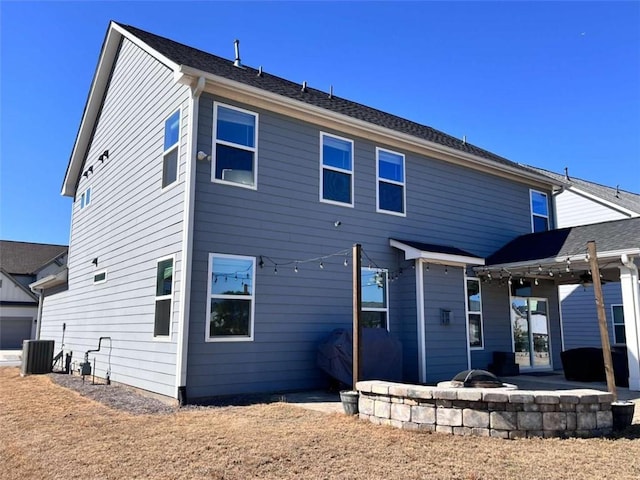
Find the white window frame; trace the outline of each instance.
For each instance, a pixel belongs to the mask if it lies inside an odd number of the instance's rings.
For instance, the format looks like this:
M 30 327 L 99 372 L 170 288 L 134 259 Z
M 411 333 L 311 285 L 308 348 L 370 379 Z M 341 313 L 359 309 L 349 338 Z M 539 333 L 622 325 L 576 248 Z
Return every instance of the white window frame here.
M 389 294 L 390 296 L 389 287 L 389 280 L 388 269 L 375 268 L 361 267 L 361 280 L 362 278 L 362 273 L 366 271 L 374 271 L 383 272 L 385 276 L 385 288 L 386 296 L 385 294 L 386 308 L 373 308 L 361 306 L 361 312 L 386 312 L 386 322 L 385 329 L 390 332 L 390 310 L 389 305 L 390 301 Z M 364 287 L 361 283 L 361 289 Z
M 549 198 L 548 193 L 537 190 L 531 189 L 529 191 L 530 208 L 531 226 L 531 231 L 535 234 L 535 226 L 534 217 L 537 217 L 546 219 L 547 227 L 547 231 L 551 229 L 549 211 L 550 211 Z M 546 198 L 547 212 L 547 216 L 539 214 L 533 212 L 533 193 L 537 193 L 544 196 Z
M 92 186 L 87 186 L 82 192 L 80 195 L 79 200 L 78 200 L 80 204 L 80 210 L 82 210 L 86 208 L 91 204 L 92 200 Z M 87 198 L 88 197 L 88 201 L 86 200 Z M 88 195 L 87 194 L 88 191 Z
M 406 163 L 404 154 L 386 148 L 376 147 L 376 212 L 388 214 L 397 216 L 406 217 Z M 379 156 L 380 152 L 383 152 L 398 156 L 402 158 L 402 171 L 403 181 L 401 182 L 380 177 L 379 167 L 380 165 L 380 160 Z M 380 207 L 380 182 L 390 184 L 402 187 L 402 194 L 403 198 L 402 202 L 403 210 L 400 212 L 392 210 L 387 210 Z
M 161 181 L 164 185 L 164 172 L 165 158 L 175 150 L 177 158 L 176 165 L 175 180 L 172 182 L 162 186 L 162 192 L 178 184 L 180 168 L 180 142 L 182 131 L 182 108 L 178 108 L 165 118 L 163 124 L 163 143 L 162 166 L 162 176 Z M 164 140 L 166 133 L 166 121 L 178 112 L 178 138 L 176 142 L 166 149 L 164 149 Z
M 254 190 L 258 189 L 258 150 L 259 128 L 259 114 L 255 112 L 224 103 L 214 101 L 213 124 L 212 166 L 211 173 L 211 182 L 216 183 Z M 253 153 L 253 186 L 216 178 L 217 144 L 223 145 L 241 150 L 248 151 Z M 251 115 L 255 118 L 254 139 L 254 147 L 234 143 L 217 139 L 217 130 L 218 110 L 219 106 L 246 114 Z
M 319 184 L 319 198 L 320 202 L 335 205 L 353 208 L 355 203 L 354 176 L 355 178 L 355 158 L 354 141 L 351 139 L 321 131 L 320 134 L 320 156 L 319 175 L 320 179 Z M 336 172 L 350 175 L 350 194 L 351 202 L 349 203 L 326 199 L 323 196 L 323 189 L 324 177 L 323 173 L 325 169 Z M 347 170 L 329 165 L 325 166 L 324 163 L 324 150 L 323 146 L 325 137 L 329 137 L 350 143 L 351 147 L 351 170 Z
M 256 263 L 256 257 L 217 253 L 209 253 L 208 268 L 207 266 L 208 275 L 206 301 L 207 301 L 205 312 L 205 342 L 249 342 L 254 340 L 255 312 Z M 251 304 L 250 310 L 249 331 L 249 336 L 210 336 L 210 320 L 211 300 L 215 298 L 222 299 L 231 299 L 250 300 Z M 212 266 L 214 258 L 223 258 L 243 260 L 248 260 L 252 262 L 251 277 L 253 280 L 253 285 L 251 291 L 251 295 L 234 295 L 212 294 Z
M 617 338 L 615 326 L 617 325 L 622 325 L 625 330 L 625 339 L 626 337 L 626 326 L 624 320 L 624 311 L 623 304 L 613 304 L 610 306 L 611 310 L 611 319 L 613 334 L 614 344 L 625 345 L 627 342 L 619 342 Z M 615 322 L 614 307 L 618 307 L 622 309 L 622 314 L 623 320 L 622 324 L 616 324 Z
M 485 350 L 484 329 L 483 306 L 482 293 L 482 283 L 478 277 L 470 277 L 465 275 L 464 280 L 465 278 L 465 307 L 467 327 L 467 347 L 472 351 Z M 469 310 L 468 300 L 469 298 L 468 281 L 474 281 L 478 283 L 478 288 L 480 296 L 480 311 L 473 311 Z M 471 346 L 470 341 L 470 315 L 480 315 L 480 334 L 481 346 Z
M 166 341 L 171 339 L 172 334 L 173 314 L 174 314 L 173 310 L 175 286 L 176 279 L 175 270 L 176 261 L 175 254 L 156 259 L 154 274 L 154 311 L 153 334 L 153 340 Z M 161 262 L 166 261 L 167 260 L 172 260 L 172 273 L 171 294 L 157 296 L 157 288 L 158 268 Z M 156 335 L 155 332 L 156 328 L 155 321 L 155 317 L 158 301 L 162 301 L 165 300 L 170 300 L 169 321 L 169 330 L 167 335 Z
M 101 270 L 93 273 L 93 284 L 96 285 L 102 284 L 107 282 L 107 270 Z M 96 280 L 97 275 L 100 275 L 104 274 L 104 278 L 101 280 Z

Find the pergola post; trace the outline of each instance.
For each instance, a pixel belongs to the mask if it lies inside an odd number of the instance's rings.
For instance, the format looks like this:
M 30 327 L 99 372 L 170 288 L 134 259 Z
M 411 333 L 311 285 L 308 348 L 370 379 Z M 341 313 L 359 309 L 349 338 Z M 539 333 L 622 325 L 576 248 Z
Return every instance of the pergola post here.
M 629 390 L 640 391 L 640 291 L 638 267 L 625 255 L 623 255 L 621 267 L 619 265 L 620 273 L 620 282 L 622 294 L 625 331 L 629 372 Z
M 617 394 L 614 374 L 612 362 L 611 349 L 606 321 L 603 296 L 595 241 L 590 241 L 586 243 L 589 256 L 589 262 L 593 281 L 595 298 L 603 352 L 605 372 L 608 390 L 613 396 L 613 400 L 617 401 Z

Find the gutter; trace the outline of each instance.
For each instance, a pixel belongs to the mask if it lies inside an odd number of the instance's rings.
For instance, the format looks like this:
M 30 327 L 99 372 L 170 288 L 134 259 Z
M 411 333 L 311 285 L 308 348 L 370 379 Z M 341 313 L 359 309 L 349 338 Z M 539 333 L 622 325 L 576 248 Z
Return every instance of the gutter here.
M 44 290 L 47 288 L 51 288 L 66 283 L 68 279 L 68 270 L 66 268 L 56 274 L 49 275 L 37 281 L 30 284 L 29 286 L 32 292 L 38 296 L 38 307 L 36 323 L 36 340 L 40 339 L 44 296 Z

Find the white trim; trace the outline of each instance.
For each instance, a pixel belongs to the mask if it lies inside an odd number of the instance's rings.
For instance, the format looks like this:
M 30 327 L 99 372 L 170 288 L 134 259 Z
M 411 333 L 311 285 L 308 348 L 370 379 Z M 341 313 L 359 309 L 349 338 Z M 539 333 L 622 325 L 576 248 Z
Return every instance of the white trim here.
M 550 213 L 549 195 L 545 192 L 538 190 L 533 189 L 529 189 L 530 205 L 531 228 L 531 232 L 536 233 L 535 229 L 534 220 L 534 216 L 546 219 L 547 223 L 547 228 L 545 231 L 551 230 L 550 218 L 549 211 Z M 546 200 L 546 204 L 547 216 L 543 215 L 533 212 L 533 193 L 537 193 L 544 196 Z
M 376 212 L 388 214 L 397 216 L 406 217 L 407 212 L 406 197 L 406 164 L 405 155 L 395 151 L 380 147 L 376 147 Z M 380 199 L 379 195 L 381 182 L 403 187 L 402 188 L 403 204 L 402 203 L 403 208 L 402 212 L 399 212 L 391 210 L 382 209 L 380 206 Z M 379 155 L 380 151 L 401 157 L 402 161 L 402 175 L 403 181 L 399 182 L 395 180 L 380 178 L 379 169 L 380 160 Z
M 477 277 L 468 277 L 465 270 L 464 280 L 465 302 L 465 309 L 467 325 L 467 346 L 469 351 L 480 351 L 485 349 L 484 330 L 484 325 L 483 304 L 481 280 Z M 480 315 L 480 320 L 481 346 L 470 346 L 469 314 Z M 480 298 L 480 311 L 469 311 L 468 300 L 469 297 L 467 281 L 474 281 L 478 283 L 478 286 Z M 470 359 L 470 352 L 469 357 Z
M 108 279 L 107 271 L 108 270 L 104 269 L 102 270 L 96 271 L 92 273 L 92 284 L 94 285 L 98 285 L 106 283 Z M 96 277 L 103 274 L 104 274 L 104 278 L 96 281 Z
M 618 342 L 615 329 L 616 325 L 622 325 L 625 329 L 625 339 L 626 337 L 626 328 L 624 320 L 624 304 L 611 304 L 610 307 L 612 332 L 613 344 L 625 345 L 627 341 L 623 342 Z M 623 320 L 622 324 L 616 324 L 615 322 L 614 307 L 620 307 L 622 310 L 622 320 Z
M 382 308 L 368 308 L 362 307 L 362 312 L 386 312 L 386 325 L 385 327 L 387 331 L 391 331 L 390 328 L 390 315 L 389 282 L 388 269 L 380 268 L 369 269 L 368 267 L 361 267 L 361 280 L 362 280 L 362 273 L 365 271 L 372 271 L 383 272 L 385 280 L 385 301 L 386 307 Z M 361 281 L 361 290 L 364 286 L 364 283 Z
M 258 189 L 258 146 L 259 124 L 259 114 L 239 107 L 216 101 L 214 101 L 213 108 L 213 120 L 212 149 L 211 156 L 212 160 L 211 167 L 211 182 L 228 185 L 254 190 Z M 217 144 L 228 146 L 237 149 L 253 153 L 253 185 L 249 185 L 222 179 L 216 178 Z M 222 140 L 218 140 L 217 135 L 217 128 L 218 110 L 219 106 L 230 110 L 234 110 L 254 117 L 255 122 L 254 131 L 254 147 L 251 147 Z
M 566 186 L 565 190 L 571 191 L 571 192 L 584 197 L 595 202 L 626 215 L 630 218 L 640 217 L 640 212 L 636 212 L 625 207 L 619 205 L 594 194 L 585 191 L 579 188 L 574 185 Z
M 354 207 L 355 203 L 355 191 L 354 187 L 355 167 L 355 152 L 354 141 L 351 139 L 343 137 L 322 131 L 318 132 L 320 137 L 319 152 L 320 166 L 319 177 L 319 202 L 346 207 Z M 323 196 L 323 187 L 324 169 L 333 171 L 350 175 L 350 196 L 351 202 L 349 203 L 326 199 Z M 327 165 L 325 167 L 323 158 L 324 150 L 323 137 L 330 137 L 350 143 L 351 149 L 351 171 L 344 169 Z
M 173 312 L 174 308 L 176 272 L 176 255 L 174 254 L 156 259 L 156 265 L 154 279 L 154 319 L 152 336 L 154 340 L 167 340 L 171 339 L 173 327 L 172 326 L 174 316 Z M 160 262 L 161 262 L 171 259 L 172 263 L 171 267 L 172 269 L 171 293 L 167 295 L 162 295 L 158 296 L 157 292 L 158 269 Z M 169 321 L 169 330 L 167 335 L 156 335 L 155 332 L 156 327 L 155 320 L 155 314 L 157 307 L 157 301 L 170 300 Z
M 426 383 L 426 344 L 425 311 L 424 288 L 424 260 L 417 258 L 419 259 L 415 259 L 416 273 L 416 289 L 417 329 L 418 355 L 419 353 L 418 373 L 420 382 Z
M 478 265 L 482 266 L 486 263 L 483 258 L 433 252 L 424 251 L 410 246 L 394 239 L 390 239 L 390 246 L 397 248 L 404 251 L 406 260 L 419 259 L 425 260 L 430 263 L 443 265 L 464 267 L 468 265 Z
M 194 218 L 196 167 L 195 157 L 197 149 L 199 102 L 200 95 L 204 87 L 205 82 L 204 78 L 200 78 L 192 89 L 189 98 L 189 126 L 187 130 L 187 150 L 185 172 L 185 190 L 183 214 L 183 220 L 180 293 L 180 300 L 176 352 L 176 388 L 175 397 L 178 398 L 180 387 L 186 387 L 187 373 L 187 363 L 191 292 Z
M 49 275 L 40 279 L 28 285 L 33 292 L 37 290 L 42 290 L 56 286 L 62 284 L 66 282 L 68 278 L 68 269 L 65 267 L 64 269 L 56 274 Z
M 245 342 L 254 340 L 255 317 L 256 257 L 217 253 L 209 253 L 207 270 L 208 274 L 207 284 L 206 303 L 207 301 L 205 312 L 206 316 L 205 321 L 205 342 L 209 343 L 213 342 L 217 343 L 224 342 Z M 209 335 L 210 327 L 210 319 L 211 299 L 213 298 L 220 298 L 246 300 L 250 300 L 251 304 L 250 312 L 249 331 L 249 336 L 225 336 L 213 337 Z M 212 288 L 211 284 L 212 274 L 212 262 L 215 257 L 244 260 L 248 260 L 252 261 L 251 276 L 253 283 L 251 290 L 251 295 L 217 295 L 214 297 L 211 292 Z
M 163 143 L 162 164 L 161 184 L 164 184 L 165 179 L 164 174 L 164 165 L 166 156 L 176 150 L 177 150 L 176 166 L 175 177 L 174 181 L 165 185 L 161 185 L 161 191 L 164 192 L 179 183 L 180 177 L 180 163 L 182 124 L 183 118 L 182 105 L 167 116 L 165 118 L 163 124 Z M 167 149 L 164 148 L 164 141 L 166 134 L 166 122 L 178 112 L 178 140 Z

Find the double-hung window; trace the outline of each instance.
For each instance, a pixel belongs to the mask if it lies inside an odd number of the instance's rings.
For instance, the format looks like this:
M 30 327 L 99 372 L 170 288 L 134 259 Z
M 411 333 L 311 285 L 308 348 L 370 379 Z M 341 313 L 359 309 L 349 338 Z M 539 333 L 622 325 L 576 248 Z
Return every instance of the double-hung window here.
M 258 114 L 227 105 L 215 103 L 214 138 L 214 158 L 212 172 L 212 181 L 255 189 L 257 184 L 257 150 Z
M 79 199 L 80 203 L 80 209 L 83 209 L 88 206 L 91 202 L 91 187 L 87 187 L 81 194 Z
M 321 132 L 320 137 L 321 146 L 320 153 L 321 172 L 320 181 L 320 200 L 324 202 L 342 205 L 353 206 L 353 141 L 351 140 L 331 135 Z
M 624 319 L 624 314 L 623 305 L 611 305 L 612 313 L 613 325 L 614 339 L 614 343 L 619 344 L 626 344 L 626 333 Z
M 155 315 L 154 328 L 154 337 L 164 337 L 169 336 L 170 330 L 172 303 L 173 277 L 173 271 L 174 259 L 171 257 L 162 259 L 157 262 L 156 277 Z
M 546 193 L 541 192 L 534 190 L 530 190 L 530 195 L 532 231 L 535 233 L 549 230 L 549 213 L 548 198 Z
M 476 278 L 466 278 L 466 285 L 467 309 L 467 314 L 469 342 L 469 347 L 473 349 L 481 349 L 484 347 L 483 342 L 482 301 L 481 296 L 480 281 Z
M 180 111 L 178 110 L 171 115 L 165 122 L 164 131 L 164 142 L 163 165 L 162 187 L 164 188 L 176 182 L 178 178 L 179 139 L 180 129 Z
M 381 328 L 388 329 L 388 274 L 387 270 L 377 269 L 361 268 L 361 297 L 362 305 L 360 322 L 363 327 L 372 328 Z
M 254 314 L 255 258 L 233 255 L 211 253 L 209 257 L 208 316 L 206 337 L 207 341 L 246 341 L 253 340 L 254 332 Z
M 380 148 L 376 148 L 377 164 L 377 212 L 383 212 L 405 216 L 405 157 L 401 154 Z

